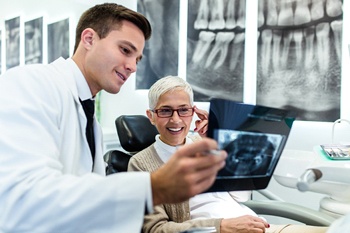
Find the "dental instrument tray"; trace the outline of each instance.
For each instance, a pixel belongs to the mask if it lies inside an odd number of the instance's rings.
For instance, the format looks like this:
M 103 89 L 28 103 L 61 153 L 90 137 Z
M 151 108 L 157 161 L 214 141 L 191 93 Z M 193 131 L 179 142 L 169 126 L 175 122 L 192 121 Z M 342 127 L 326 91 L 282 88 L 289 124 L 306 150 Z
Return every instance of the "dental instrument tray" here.
M 295 113 L 289 110 L 274 108 L 263 106 L 246 104 L 229 100 L 215 98 L 210 101 L 209 118 L 207 136 L 216 140 L 220 149 L 226 150 L 228 155 L 225 167 L 220 170 L 212 187 L 207 192 L 223 191 L 250 190 L 265 189 L 269 183 L 286 142 L 296 115 Z
M 326 145 L 321 145 L 321 147 L 329 159 L 336 160 L 350 160 L 350 145 L 334 144 L 324 144 Z

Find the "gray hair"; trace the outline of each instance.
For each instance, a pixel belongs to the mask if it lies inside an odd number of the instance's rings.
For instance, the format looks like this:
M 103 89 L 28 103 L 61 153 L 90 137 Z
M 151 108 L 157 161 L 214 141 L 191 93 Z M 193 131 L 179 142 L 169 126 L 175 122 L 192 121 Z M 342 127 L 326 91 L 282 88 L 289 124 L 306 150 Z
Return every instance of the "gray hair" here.
M 193 105 L 193 92 L 192 88 L 188 82 L 187 82 L 183 79 L 177 76 L 167 76 L 160 79 L 151 86 L 148 93 L 149 105 L 149 109 L 154 109 L 156 106 L 160 97 L 167 92 L 177 90 L 182 90 L 186 92 L 189 96 L 190 100 L 190 104 Z

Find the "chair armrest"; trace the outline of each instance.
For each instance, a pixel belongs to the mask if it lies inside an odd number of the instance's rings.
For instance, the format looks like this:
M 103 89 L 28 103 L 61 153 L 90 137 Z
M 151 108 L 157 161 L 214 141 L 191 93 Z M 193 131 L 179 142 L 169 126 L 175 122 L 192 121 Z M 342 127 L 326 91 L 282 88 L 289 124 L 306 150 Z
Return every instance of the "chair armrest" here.
M 114 150 L 107 152 L 104 156 L 105 162 L 107 163 L 106 174 L 107 175 L 112 174 L 118 172 L 125 172 L 127 171 L 128 163 L 131 157 L 131 155 L 126 153 L 122 151 Z
M 274 201 L 270 200 L 264 201 L 251 200 L 243 203 L 250 208 L 259 215 L 269 215 L 291 219 L 308 225 L 319 226 L 328 226 L 336 219 L 331 216 L 321 212 L 314 210 L 301 206 L 281 201 Z

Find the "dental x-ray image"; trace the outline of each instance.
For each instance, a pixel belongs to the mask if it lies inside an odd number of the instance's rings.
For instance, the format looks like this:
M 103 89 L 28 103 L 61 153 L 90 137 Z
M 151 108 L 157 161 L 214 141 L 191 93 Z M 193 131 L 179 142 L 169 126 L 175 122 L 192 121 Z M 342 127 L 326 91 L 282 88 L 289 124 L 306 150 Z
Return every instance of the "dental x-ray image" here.
M 209 191 L 252 190 L 266 188 L 272 176 L 287 140 L 295 118 L 295 114 L 293 111 L 243 103 L 230 100 L 214 98 L 210 100 L 209 119 L 207 134 L 208 138 L 212 138 L 218 142 L 218 148 L 226 150 L 228 154 L 225 167 L 219 171 L 216 179 Z
M 48 25 L 48 63 L 50 63 L 60 57 L 67 58 L 69 57 L 69 18 L 62 20 Z
M 212 97 L 225 98 L 242 102 L 243 98 L 244 55 L 245 29 L 245 8 L 246 4 L 245 0 L 188 0 L 188 23 L 187 66 L 187 81 L 193 86 L 196 101 L 207 101 Z
M 146 43 L 143 53 L 143 57 L 138 66 L 136 74 L 136 89 L 147 89 L 160 78 L 169 75 L 178 75 L 179 43 L 179 0 L 137 0 L 137 11 L 145 15 L 152 25 L 152 36 Z
M 41 18 L 34 19 L 25 23 L 25 64 L 27 64 L 42 63 L 43 57 L 43 17 L 39 17 Z
M 277 162 L 276 154 L 282 141 L 283 137 L 282 135 L 273 134 L 251 133 L 232 130 L 225 130 L 221 129 L 216 132 L 218 135 L 218 142 L 219 148 L 226 150 L 228 154 L 225 167 L 219 172 L 218 177 L 223 178 L 229 176 L 241 177 L 264 176 L 271 174 L 273 166 L 270 165 Z
M 10 69 L 11 68 L 19 65 L 20 63 L 20 17 L 16 17 L 5 21 L 6 37 L 6 69 Z
M 292 109 L 298 113 L 298 120 L 321 121 L 334 121 L 340 117 L 341 68 L 342 50 L 343 1 L 339 0 L 259 0 L 258 30 L 259 34 L 258 43 L 257 74 L 257 104 L 266 105 L 275 107 Z

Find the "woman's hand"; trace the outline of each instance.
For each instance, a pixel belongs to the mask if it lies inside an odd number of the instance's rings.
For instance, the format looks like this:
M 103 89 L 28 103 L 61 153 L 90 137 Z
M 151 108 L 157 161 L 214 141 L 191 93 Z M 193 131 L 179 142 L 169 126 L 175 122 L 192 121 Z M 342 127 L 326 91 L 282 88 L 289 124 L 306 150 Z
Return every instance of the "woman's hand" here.
M 200 109 L 199 109 L 195 106 L 194 105 L 194 110 L 199 119 L 200 120 L 196 120 L 195 123 L 196 128 L 193 130 L 196 132 L 201 136 L 204 137 L 206 136 L 206 133 L 208 129 L 208 118 L 209 114 L 207 111 Z
M 262 233 L 266 231 L 266 228 L 268 228 L 271 226 L 266 222 L 258 217 L 247 215 L 245 215 L 240 217 L 234 218 L 224 219 L 221 221 L 220 228 L 220 233 Z

